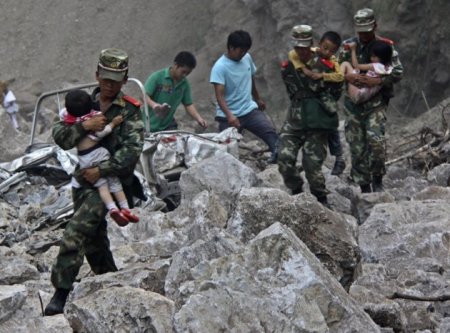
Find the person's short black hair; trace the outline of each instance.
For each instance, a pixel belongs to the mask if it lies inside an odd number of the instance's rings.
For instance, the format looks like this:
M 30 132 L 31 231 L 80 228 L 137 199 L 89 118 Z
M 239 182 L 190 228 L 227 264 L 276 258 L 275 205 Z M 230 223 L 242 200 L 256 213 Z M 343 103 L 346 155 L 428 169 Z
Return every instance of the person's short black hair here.
M 195 56 L 191 53 L 187 51 L 181 51 L 176 55 L 174 59 L 174 63 L 181 67 L 187 67 L 193 70 L 196 66 L 196 60 Z
M 371 50 L 370 55 L 374 55 L 380 59 L 380 61 L 383 65 L 387 65 L 391 63 L 393 51 L 391 45 L 385 42 L 380 40 L 375 40 L 371 46 Z
M 75 89 L 77 90 L 72 90 L 67 93 L 65 97 L 65 105 L 67 112 L 71 115 L 76 117 L 80 117 L 87 114 L 92 110 L 93 104 L 90 96 L 85 90 Z
M 322 36 L 320 40 L 320 42 L 324 42 L 322 41 L 327 40 L 331 42 L 338 47 L 341 45 L 342 40 L 340 34 L 334 31 L 326 31 Z
M 250 34 L 247 32 L 242 30 L 238 30 L 233 32 L 228 36 L 227 45 L 227 49 L 234 48 L 242 48 L 248 50 L 251 48 L 252 44 L 252 40 Z

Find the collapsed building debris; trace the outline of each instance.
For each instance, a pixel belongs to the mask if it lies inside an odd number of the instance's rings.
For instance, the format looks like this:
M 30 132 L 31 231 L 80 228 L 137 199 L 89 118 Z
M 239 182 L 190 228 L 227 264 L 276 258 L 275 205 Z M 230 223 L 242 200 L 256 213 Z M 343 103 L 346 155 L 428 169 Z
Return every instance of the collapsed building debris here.
M 391 165 L 398 162 L 407 160 L 410 165 L 421 170 L 424 174 L 439 164 L 450 162 L 450 130 L 449 126 L 450 116 L 450 104 L 441 104 L 436 107 L 440 108 L 441 116 L 441 130 L 431 128 L 426 126 L 421 128 L 418 132 L 410 134 L 404 137 L 402 142 L 399 143 L 393 151 L 392 155 L 397 157 L 386 162 L 386 165 Z

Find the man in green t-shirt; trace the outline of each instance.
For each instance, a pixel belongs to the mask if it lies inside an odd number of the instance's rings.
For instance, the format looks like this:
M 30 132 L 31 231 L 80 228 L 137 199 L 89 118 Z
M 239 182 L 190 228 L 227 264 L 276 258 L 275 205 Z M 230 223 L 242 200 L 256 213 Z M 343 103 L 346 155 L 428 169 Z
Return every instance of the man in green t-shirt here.
M 207 123 L 198 113 L 192 101 L 191 89 L 189 81 L 186 78 L 196 66 L 196 60 L 193 54 L 189 52 L 183 51 L 177 54 L 175 58 L 172 66 L 162 69 L 151 74 L 145 83 L 146 97 L 146 101 L 149 107 L 149 120 L 144 118 L 144 121 L 150 121 L 150 131 L 153 132 L 178 129 L 178 125 L 174 118 L 177 107 L 182 103 L 187 113 L 203 128 L 207 128 Z

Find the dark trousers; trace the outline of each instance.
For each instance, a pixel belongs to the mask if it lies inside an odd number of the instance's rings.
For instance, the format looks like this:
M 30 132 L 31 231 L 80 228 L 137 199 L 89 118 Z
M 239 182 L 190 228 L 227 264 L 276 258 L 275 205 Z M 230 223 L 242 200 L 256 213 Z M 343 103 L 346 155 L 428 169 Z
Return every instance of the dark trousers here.
M 328 147 L 331 155 L 336 156 L 341 156 L 343 155 L 343 151 L 340 139 L 339 131 L 337 129 L 335 130 L 331 130 L 328 136 Z
M 279 137 L 274 127 L 268 118 L 266 114 L 258 109 L 256 109 L 243 116 L 238 118 L 240 122 L 240 128 L 237 130 L 241 133 L 245 129 L 249 131 L 255 135 L 260 138 L 268 145 L 271 152 L 274 153 L 277 149 L 277 145 Z M 230 127 L 226 118 L 222 117 L 216 117 L 215 119 L 218 123 L 220 132 L 229 127 Z

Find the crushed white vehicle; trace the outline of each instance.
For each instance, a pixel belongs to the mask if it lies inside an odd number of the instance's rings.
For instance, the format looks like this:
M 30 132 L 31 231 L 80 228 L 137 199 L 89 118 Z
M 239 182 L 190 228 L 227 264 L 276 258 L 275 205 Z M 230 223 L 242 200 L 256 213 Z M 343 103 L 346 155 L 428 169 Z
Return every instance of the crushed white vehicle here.
M 0 163 L 0 195 L 9 205 L 20 206 L 22 200 L 29 200 L 29 193 L 18 196 L 17 186 L 25 184 L 34 195 L 42 190 L 32 189 L 36 182 L 43 182 L 42 177 L 46 180 L 46 186 L 50 186 L 56 192 L 52 194 L 53 200 L 46 202 L 46 206 L 42 207 L 42 215 L 34 220 L 32 229 L 37 230 L 46 226 L 59 226 L 74 212 L 71 197 L 70 178 L 78 163 L 78 159 L 75 150 L 65 151 L 60 148 L 53 142 L 40 142 L 36 134 L 37 125 L 41 112 L 49 109 L 53 111 L 57 120 L 59 111 L 63 108 L 62 102 L 66 93 L 73 89 L 85 89 L 89 91 L 96 87 L 98 83 L 89 83 L 43 93 L 37 100 L 35 106 L 29 144 L 24 155 L 12 161 Z M 241 136 L 233 127 L 220 133 L 211 133 L 199 134 L 183 131 L 170 131 L 150 133 L 148 122 L 145 129 L 145 136 L 144 149 L 135 173 L 142 184 L 147 201 L 136 201 L 136 206 L 151 207 L 156 210 L 173 210 L 179 205 L 180 199 L 179 179 L 182 172 L 200 161 L 213 155 L 220 149 L 238 157 L 238 142 Z M 139 80 L 130 78 L 126 86 L 138 91 L 139 96 L 145 101 L 145 93 L 143 85 Z M 143 112 L 148 113 L 147 105 L 143 104 Z M 46 200 L 35 198 L 35 200 L 42 202 Z

